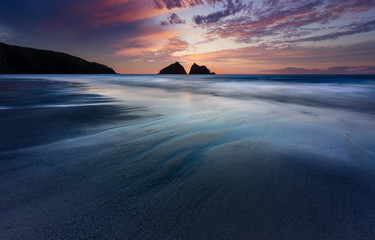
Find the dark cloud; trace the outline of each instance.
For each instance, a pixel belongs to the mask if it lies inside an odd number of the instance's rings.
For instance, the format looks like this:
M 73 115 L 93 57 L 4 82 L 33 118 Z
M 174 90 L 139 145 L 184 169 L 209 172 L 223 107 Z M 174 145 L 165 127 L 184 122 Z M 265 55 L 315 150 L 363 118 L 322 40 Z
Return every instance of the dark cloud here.
M 292 42 L 309 42 L 314 41 L 333 40 L 343 36 L 351 35 L 360 33 L 369 32 L 375 30 L 375 20 L 369 20 L 371 21 L 366 21 L 358 23 L 354 23 L 347 26 L 343 27 L 344 30 L 336 32 L 326 34 L 322 35 L 304 38 L 300 38 Z
M 206 15 L 196 15 L 193 17 L 193 21 L 198 25 L 203 24 L 215 23 L 219 21 L 221 19 L 229 16 L 234 15 L 247 8 L 247 5 L 243 4 L 240 0 L 235 0 L 233 3 L 232 0 L 228 0 L 225 2 L 223 2 L 224 8 L 224 10 L 219 11 Z
M 161 21 L 161 25 L 166 26 L 164 25 L 168 25 L 185 24 L 186 22 L 187 21 L 180 19 L 180 18 L 176 13 L 171 13 L 173 14 L 170 14 L 166 21 Z
M 327 2 L 327 9 L 331 9 L 331 12 L 334 13 L 351 12 L 360 12 L 365 11 L 375 6 L 375 1 L 373 0 L 348 0 L 344 1 L 340 0 L 330 0 L 328 1 Z
M 154 2 L 155 7 L 159 9 L 167 9 L 180 8 L 193 7 L 195 6 L 204 4 L 203 0 L 153 0 Z
M 225 38 L 235 38 L 238 42 L 251 43 L 257 42 L 266 37 L 272 37 L 280 42 L 291 42 L 318 41 L 338 38 L 342 36 L 351 35 L 356 33 L 373 31 L 375 27 L 371 19 L 364 22 L 343 28 L 339 25 L 332 25 L 331 29 L 327 28 L 327 23 L 338 20 L 348 13 L 357 13 L 370 10 L 375 7 L 375 0 L 349 0 L 345 1 L 331 0 L 306 0 L 302 1 L 288 0 L 264 0 L 262 4 L 247 8 L 246 15 L 243 14 L 237 17 L 231 18 L 219 22 L 217 21 L 231 13 L 224 10 L 205 16 L 195 16 L 193 20 L 198 24 L 207 23 L 208 34 Z M 322 29 L 321 35 L 317 36 Z M 312 24 L 317 25 L 312 28 Z M 323 34 L 324 31 L 329 33 Z
M 270 6 L 273 7 L 277 6 L 280 2 L 280 0 L 264 0 L 263 2 L 263 6 L 266 7 Z

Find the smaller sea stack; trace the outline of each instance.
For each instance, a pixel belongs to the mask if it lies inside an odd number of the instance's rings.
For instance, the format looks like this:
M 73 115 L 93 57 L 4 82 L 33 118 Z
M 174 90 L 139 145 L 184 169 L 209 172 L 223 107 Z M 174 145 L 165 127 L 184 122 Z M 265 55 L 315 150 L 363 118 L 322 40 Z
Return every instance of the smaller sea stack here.
M 166 67 L 161 70 L 160 70 L 159 74 L 187 74 L 183 66 L 178 62 L 175 63 L 170 65 Z
M 210 71 L 207 67 L 203 65 L 204 66 L 200 66 L 195 63 L 191 66 L 191 68 L 189 74 L 215 74 L 214 72 L 210 72 Z

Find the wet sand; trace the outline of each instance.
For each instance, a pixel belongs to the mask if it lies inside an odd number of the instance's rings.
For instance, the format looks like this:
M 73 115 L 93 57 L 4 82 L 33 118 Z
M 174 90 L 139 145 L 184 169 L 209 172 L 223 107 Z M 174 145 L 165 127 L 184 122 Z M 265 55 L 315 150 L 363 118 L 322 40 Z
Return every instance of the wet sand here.
M 145 89 L 128 87 L 120 91 L 116 89 L 90 89 L 90 84 L 75 84 L 59 81 L 46 82 L 40 78 L 32 83 L 38 85 L 18 98 L 22 83 L 10 89 L 0 84 L 2 91 L 8 94 L 7 100 L 0 101 L 5 108 L 0 111 L 1 118 L 0 163 L 0 239 L 373 239 L 375 235 L 375 170 L 372 140 L 374 136 L 368 129 L 373 126 L 373 116 L 335 112 L 336 120 L 321 117 L 326 111 L 294 115 L 290 112 L 274 116 L 275 109 L 270 108 L 266 114 L 261 115 L 246 102 L 202 95 L 187 95 L 158 89 L 155 100 Z M 358 117 L 353 122 L 345 118 L 350 115 Z M 53 91 L 54 104 L 48 99 Z

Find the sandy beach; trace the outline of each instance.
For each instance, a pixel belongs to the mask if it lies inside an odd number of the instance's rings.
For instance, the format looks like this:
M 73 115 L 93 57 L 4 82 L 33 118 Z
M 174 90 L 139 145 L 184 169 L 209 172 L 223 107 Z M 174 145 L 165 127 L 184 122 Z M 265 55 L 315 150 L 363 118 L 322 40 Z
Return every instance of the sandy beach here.
M 223 76 L 171 79 L 174 77 L 120 75 L 115 77 L 107 76 L 10 76 L 2 75 L 0 81 L 0 239 L 375 239 L 375 128 L 373 100 L 374 86 L 372 81 L 349 86 L 357 91 L 345 92 L 345 85 L 323 82 L 325 93 L 321 85 L 307 82 L 303 84 L 259 81 L 249 83 L 237 80 L 223 81 Z

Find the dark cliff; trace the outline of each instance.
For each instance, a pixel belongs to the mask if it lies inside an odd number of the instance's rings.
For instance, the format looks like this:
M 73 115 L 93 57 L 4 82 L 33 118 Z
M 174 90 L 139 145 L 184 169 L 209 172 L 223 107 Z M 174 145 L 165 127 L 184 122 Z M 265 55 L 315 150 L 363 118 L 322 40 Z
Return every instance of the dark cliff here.
M 176 62 L 176 63 L 170 65 L 166 67 L 161 70 L 160 70 L 159 74 L 187 74 L 184 68 L 181 64 L 178 63 L 180 62 Z
M 51 51 L 16 46 L 0 43 L 0 73 L 3 74 L 115 74 L 114 70 L 104 65 L 93 62 L 89 62 L 83 59 L 63 53 Z
M 191 66 L 191 68 L 189 74 L 216 74 L 212 72 L 210 72 L 210 71 L 207 67 L 203 65 L 204 66 L 200 66 L 195 63 Z

